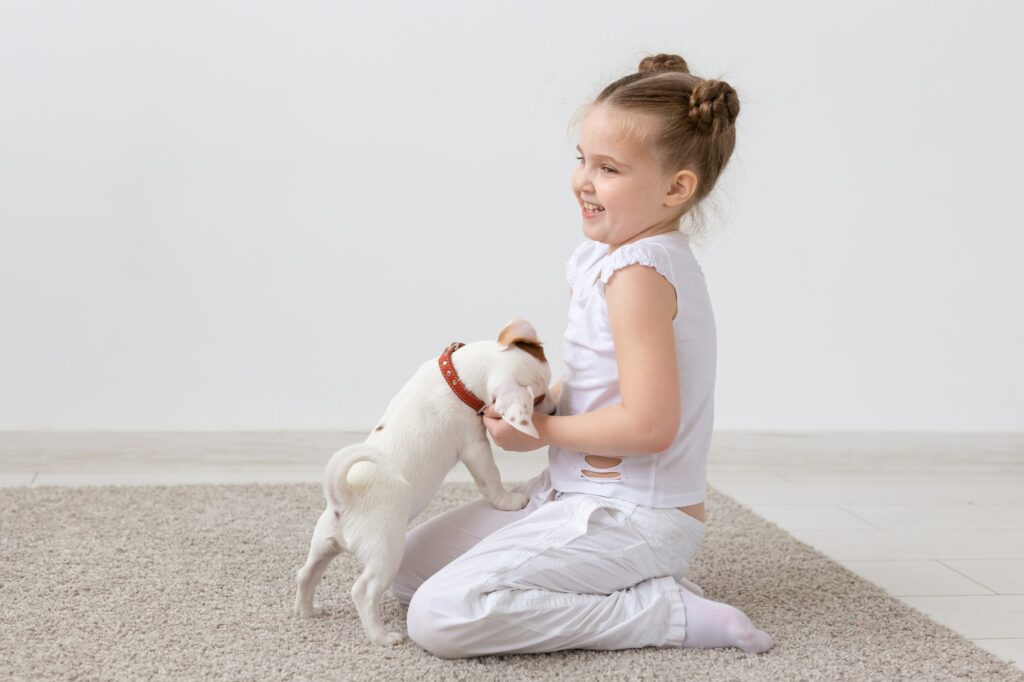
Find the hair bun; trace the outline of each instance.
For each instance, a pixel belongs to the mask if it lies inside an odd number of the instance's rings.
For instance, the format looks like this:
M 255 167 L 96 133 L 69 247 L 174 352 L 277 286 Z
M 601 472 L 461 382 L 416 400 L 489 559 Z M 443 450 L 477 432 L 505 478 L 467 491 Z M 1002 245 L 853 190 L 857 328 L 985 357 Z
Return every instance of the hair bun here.
M 733 124 L 738 115 L 740 107 L 738 95 L 735 91 L 727 82 L 719 80 L 702 80 L 693 90 L 690 97 L 690 105 L 689 118 L 700 131 L 716 134 L 725 127 Z
M 638 69 L 638 73 L 648 73 L 660 71 L 680 71 L 684 73 L 690 73 L 686 62 L 681 56 L 662 53 L 656 55 L 645 57 L 640 63 Z

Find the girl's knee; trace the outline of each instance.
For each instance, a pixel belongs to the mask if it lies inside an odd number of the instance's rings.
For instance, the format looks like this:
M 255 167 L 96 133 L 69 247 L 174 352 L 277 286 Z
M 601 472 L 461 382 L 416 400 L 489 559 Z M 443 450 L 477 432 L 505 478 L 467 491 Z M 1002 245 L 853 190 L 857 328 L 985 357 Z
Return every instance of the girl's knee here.
M 463 658 L 470 655 L 459 645 L 462 629 L 472 625 L 472 618 L 468 618 L 459 608 L 458 599 L 422 587 L 413 594 L 408 606 L 407 617 L 407 631 L 409 639 L 436 656 L 444 658 Z
M 389 590 L 396 600 L 404 606 L 408 606 L 417 588 L 408 586 L 407 581 L 400 573 L 393 580 L 389 586 Z

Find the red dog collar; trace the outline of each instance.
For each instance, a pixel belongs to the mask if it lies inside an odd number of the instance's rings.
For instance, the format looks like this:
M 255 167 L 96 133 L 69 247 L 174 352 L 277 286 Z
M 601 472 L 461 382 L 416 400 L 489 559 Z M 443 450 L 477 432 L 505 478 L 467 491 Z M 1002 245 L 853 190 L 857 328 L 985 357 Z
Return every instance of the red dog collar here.
M 486 410 L 487 405 L 468 389 L 459 377 L 451 359 L 452 354 L 466 344 L 459 342 L 452 342 L 439 357 L 438 362 L 442 375 L 454 392 L 463 402 L 476 411 L 478 415 L 483 415 Z

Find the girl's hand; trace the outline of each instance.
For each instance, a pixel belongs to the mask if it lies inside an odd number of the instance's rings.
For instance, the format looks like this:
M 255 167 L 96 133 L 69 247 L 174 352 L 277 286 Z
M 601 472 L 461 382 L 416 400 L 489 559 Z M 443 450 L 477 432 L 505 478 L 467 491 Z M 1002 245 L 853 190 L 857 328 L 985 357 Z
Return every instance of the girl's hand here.
M 493 406 L 488 406 L 482 418 L 485 427 L 498 447 L 504 450 L 512 452 L 527 452 L 539 449 L 547 445 L 547 440 L 535 438 L 516 429 L 502 419 L 499 413 L 493 410 Z M 546 415 L 535 412 L 533 416 L 534 425 L 541 434 L 540 422 Z

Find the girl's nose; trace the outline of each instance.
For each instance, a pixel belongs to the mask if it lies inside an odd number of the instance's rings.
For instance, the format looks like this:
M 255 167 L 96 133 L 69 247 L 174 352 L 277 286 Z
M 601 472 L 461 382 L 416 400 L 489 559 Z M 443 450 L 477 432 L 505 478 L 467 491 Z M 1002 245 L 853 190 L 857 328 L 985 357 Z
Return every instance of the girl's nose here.
M 572 182 L 573 189 L 579 193 L 593 193 L 593 186 L 591 181 L 587 175 L 582 171 L 578 171 L 573 177 Z

